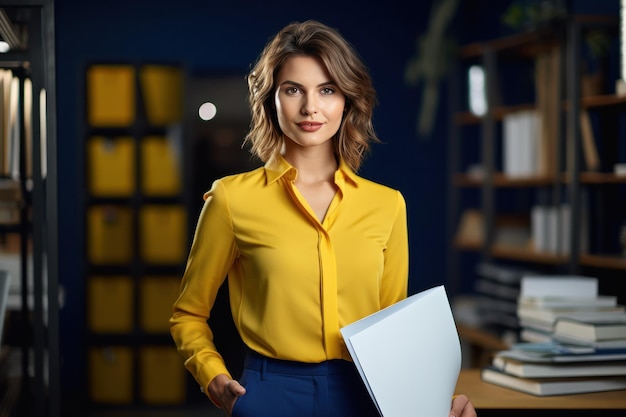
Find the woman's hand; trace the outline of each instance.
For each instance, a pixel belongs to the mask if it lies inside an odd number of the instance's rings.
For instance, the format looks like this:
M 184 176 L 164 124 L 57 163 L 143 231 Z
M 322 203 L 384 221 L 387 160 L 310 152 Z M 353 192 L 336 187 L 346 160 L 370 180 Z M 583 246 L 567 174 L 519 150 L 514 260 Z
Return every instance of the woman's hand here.
M 245 388 L 235 380 L 231 379 L 226 374 L 220 374 L 211 381 L 208 388 L 211 399 L 221 408 L 225 411 L 228 416 L 231 416 L 233 407 L 238 397 L 243 396 L 246 392 Z
M 477 415 L 475 409 L 470 401 L 467 396 L 463 395 L 458 395 L 453 398 L 451 409 L 450 412 L 450 417 L 476 417 Z

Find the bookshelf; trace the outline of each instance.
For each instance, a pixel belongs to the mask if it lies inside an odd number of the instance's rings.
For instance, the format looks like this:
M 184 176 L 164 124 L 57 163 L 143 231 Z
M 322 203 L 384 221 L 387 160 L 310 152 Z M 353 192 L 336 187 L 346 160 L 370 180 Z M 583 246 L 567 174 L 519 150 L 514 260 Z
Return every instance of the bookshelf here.
M 603 91 L 582 94 L 583 64 L 586 58 L 585 34 L 592 30 L 602 30 L 614 41 L 619 36 L 616 16 L 585 16 L 573 15 L 562 21 L 522 33 L 470 44 L 460 48 L 450 84 L 451 125 L 449 139 L 448 278 L 454 294 L 472 291 L 472 281 L 477 279 L 476 264 L 489 262 L 506 267 L 525 268 L 548 274 L 573 274 L 594 276 L 600 280 L 601 291 L 617 295 L 622 303 L 626 302 L 626 256 L 619 245 L 619 229 L 626 226 L 626 177 L 613 172 L 613 165 L 626 162 L 626 147 L 624 143 L 626 112 L 626 98 L 613 94 L 615 80 L 610 80 L 610 70 Z M 511 115 L 534 110 L 542 119 L 541 127 L 532 136 L 534 167 L 529 175 L 512 175 L 506 160 L 506 148 L 512 146 L 504 127 Z M 567 205 L 567 212 L 558 211 L 555 229 L 557 246 L 546 248 L 539 244 L 533 230 L 533 206 L 560 208 Z M 468 69 L 473 65 L 482 67 L 485 75 L 485 95 L 488 105 L 485 115 L 471 113 L 467 97 L 469 92 Z M 473 227 L 461 227 L 468 211 L 475 213 Z M 598 166 L 590 166 L 592 151 L 597 154 Z M 478 229 L 479 233 L 464 235 L 464 231 Z M 588 118 L 587 131 L 582 121 L 584 113 Z M 503 219 L 517 217 L 515 224 Z M 518 157 L 524 149 L 517 147 Z M 616 64 L 609 56 L 607 63 Z
M 0 268 L 8 270 L 11 276 L 7 316 L 2 341 L 2 388 L 0 392 L 0 409 L 7 415 L 45 415 L 56 416 L 59 408 L 58 382 L 59 378 L 58 321 L 59 296 L 56 269 L 57 249 L 55 129 L 54 42 L 52 5 L 49 0 L 27 2 L 4 2 L 0 9 L 1 35 L 10 45 L 9 51 L 0 55 L 0 67 L 4 76 L 3 85 L 3 104 L 7 104 L 8 83 L 13 91 L 13 106 L 2 105 L 2 154 L 0 189 L 2 203 L 0 227 Z

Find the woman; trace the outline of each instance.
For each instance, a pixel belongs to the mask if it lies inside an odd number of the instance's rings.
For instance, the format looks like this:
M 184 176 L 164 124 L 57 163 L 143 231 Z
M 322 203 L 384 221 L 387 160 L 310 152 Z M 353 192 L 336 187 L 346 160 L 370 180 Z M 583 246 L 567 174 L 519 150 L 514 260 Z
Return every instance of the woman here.
M 334 30 L 316 21 L 289 24 L 268 43 L 248 77 L 252 118 L 247 140 L 253 153 L 266 163 L 262 168 L 216 180 L 205 198 L 183 280 L 170 322 L 172 334 L 189 370 L 212 401 L 230 416 L 310 416 L 373 417 L 379 415 L 351 361 L 340 333 L 340 328 L 407 297 L 408 251 L 405 202 L 400 192 L 355 175 L 372 142 L 378 141 L 372 125 L 372 114 L 376 99 L 368 71 L 351 46 Z M 207 323 L 215 297 L 224 279 L 228 277 L 231 311 L 239 333 L 249 350 L 240 381 L 233 379 L 213 342 L 213 335 Z M 464 395 L 454 398 L 451 412 L 458 417 L 475 416 L 473 407 Z

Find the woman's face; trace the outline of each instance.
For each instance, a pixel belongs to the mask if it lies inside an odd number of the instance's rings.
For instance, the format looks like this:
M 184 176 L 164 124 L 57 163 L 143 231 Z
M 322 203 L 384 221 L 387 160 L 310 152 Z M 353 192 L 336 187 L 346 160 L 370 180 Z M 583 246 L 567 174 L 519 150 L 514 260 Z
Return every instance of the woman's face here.
M 345 96 L 334 83 L 323 64 L 318 59 L 308 56 L 293 56 L 285 61 L 277 75 L 275 97 L 275 105 L 279 125 L 286 138 L 296 145 L 302 147 L 312 147 L 331 144 L 330 140 L 336 133 L 340 127 L 345 105 Z

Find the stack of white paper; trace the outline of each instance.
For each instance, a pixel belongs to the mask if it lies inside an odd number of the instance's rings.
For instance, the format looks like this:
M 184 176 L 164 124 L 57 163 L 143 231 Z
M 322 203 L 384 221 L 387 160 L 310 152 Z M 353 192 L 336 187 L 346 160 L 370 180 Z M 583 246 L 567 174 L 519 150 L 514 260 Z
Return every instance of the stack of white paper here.
M 448 417 L 452 398 L 461 366 L 461 351 L 459 339 L 451 309 L 443 286 L 438 286 L 414 295 L 396 304 L 345 327 L 341 331 L 349 351 L 371 396 L 383 417 L 413 417 L 417 416 Z

